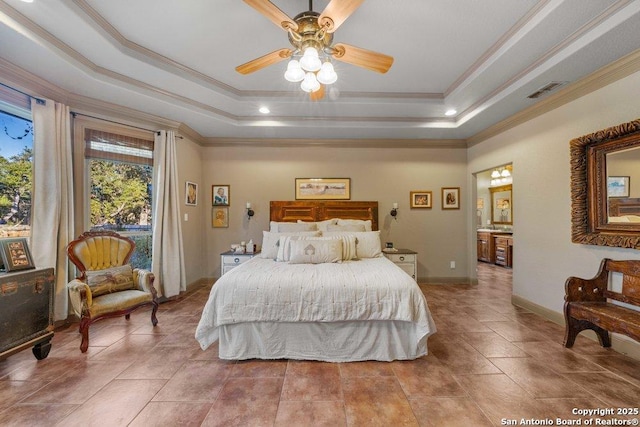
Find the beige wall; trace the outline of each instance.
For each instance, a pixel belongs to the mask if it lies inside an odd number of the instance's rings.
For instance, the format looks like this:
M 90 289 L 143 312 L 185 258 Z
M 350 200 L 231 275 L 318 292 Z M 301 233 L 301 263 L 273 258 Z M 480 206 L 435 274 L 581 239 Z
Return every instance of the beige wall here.
M 206 276 L 205 261 L 203 256 L 204 248 L 204 237 L 202 230 L 206 225 L 207 206 L 211 206 L 210 195 L 207 199 L 207 186 L 202 176 L 201 147 L 187 139 L 177 139 L 178 175 L 179 187 L 180 191 L 182 228 L 184 245 L 186 276 L 187 285 L 192 284 Z M 186 181 L 198 183 L 198 191 L 197 206 L 188 206 L 184 204 L 186 193 Z M 185 222 L 185 214 L 189 216 Z
M 640 252 L 636 250 L 572 244 L 570 233 L 570 182 L 569 141 L 574 138 L 640 117 L 640 105 L 637 95 L 640 84 L 640 73 L 635 73 L 608 86 L 496 136 L 473 147 L 468 150 L 468 186 L 474 185 L 473 173 L 501 164 L 512 162 L 516 174 L 513 181 L 515 203 L 513 295 L 560 314 L 563 306 L 564 284 L 568 276 L 593 277 L 602 258 L 607 257 L 622 259 L 640 259 Z M 468 222 L 472 224 L 475 219 L 473 212 L 469 212 Z M 475 248 L 469 247 L 469 260 L 475 252 Z
M 231 243 L 252 239 L 259 244 L 262 240 L 262 230 L 268 230 L 270 200 L 294 200 L 294 178 L 299 177 L 351 177 L 351 199 L 379 201 L 379 219 L 382 241 L 392 241 L 396 247 L 410 248 L 418 252 L 418 276 L 431 281 L 448 281 L 467 280 L 467 205 L 462 203 L 462 210 L 442 211 L 440 191 L 443 186 L 461 187 L 462 196 L 466 202 L 467 184 L 466 149 L 411 149 L 303 148 L 210 147 L 202 149 L 203 182 L 206 188 L 207 222 L 203 230 L 206 237 L 204 274 L 208 277 L 219 277 L 219 254 L 229 249 Z M 230 227 L 226 229 L 211 228 L 211 184 L 230 184 Z M 413 190 L 429 190 L 433 192 L 433 209 L 409 209 L 409 193 Z M 251 202 L 256 213 L 250 222 L 245 215 L 247 202 Z M 399 203 L 399 213 L 396 221 L 388 214 L 394 202 Z M 450 269 L 450 261 L 456 261 L 456 269 Z

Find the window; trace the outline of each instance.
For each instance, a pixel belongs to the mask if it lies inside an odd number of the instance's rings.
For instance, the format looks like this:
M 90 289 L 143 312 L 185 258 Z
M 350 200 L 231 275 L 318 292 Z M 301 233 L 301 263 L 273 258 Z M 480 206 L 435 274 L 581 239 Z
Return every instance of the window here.
M 31 207 L 33 152 L 33 128 L 29 112 L 0 102 L 0 237 L 29 236 L 30 232 L 30 219 Z
M 151 269 L 152 198 L 153 160 L 153 140 L 144 139 L 101 130 L 84 128 L 84 152 L 87 181 L 88 214 L 89 228 L 93 230 L 110 230 L 132 238 L 136 244 L 136 250 L 131 261 L 134 267 Z

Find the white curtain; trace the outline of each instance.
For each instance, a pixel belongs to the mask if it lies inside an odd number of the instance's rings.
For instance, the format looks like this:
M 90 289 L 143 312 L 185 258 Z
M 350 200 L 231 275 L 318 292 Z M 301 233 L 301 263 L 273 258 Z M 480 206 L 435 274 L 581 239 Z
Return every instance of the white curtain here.
M 178 295 L 182 291 L 186 291 L 186 278 L 182 234 L 180 216 L 180 195 L 178 181 L 176 140 L 174 131 L 161 131 L 156 134 L 154 149 L 154 208 L 152 214 L 153 229 L 152 246 L 152 270 L 156 278 L 154 283 L 160 295 L 167 297 Z
M 44 102 L 33 99 L 31 104 L 34 134 L 34 180 L 32 202 L 31 250 L 36 268 L 55 268 L 55 292 L 54 315 L 55 320 L 65 320 L 69 311 L 66 285 L 69 280 L 69 264 L 66 252 L 66 246 L 73 238 L 73 182 L 71 129 L 69 108 L 65 105 L 48 100 Z

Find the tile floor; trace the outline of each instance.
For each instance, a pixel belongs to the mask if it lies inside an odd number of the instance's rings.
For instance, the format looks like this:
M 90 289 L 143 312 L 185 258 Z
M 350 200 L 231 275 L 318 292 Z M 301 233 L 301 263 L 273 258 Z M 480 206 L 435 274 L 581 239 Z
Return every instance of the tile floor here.
M 565 421 L 600 417 L 572 414 L 573 409 L 639 408 L 640 404 L 640 362 L 601 347 L 580 336 L 572 350 L 562 348 L 563 328 L 511 304 L 511 270 L 480 263 L 478 286 L 456 285 L 422 285 L 439 331 L 429 339 L 429 355 L 415 361 L 346 363 L 342 364 L 294 361 L 258 361 L 231 362 L 218 359 L 216 347 L 202 352 L 192 336 L 208 294 L 208 286 L 190 292 L 181 299 L 160 305 L 159 326 L 151 327 L 148 310 L 133 314 L 130 321 L 111 319 L 92 326 L 89 352 L 80 354 L 77 324 L 56 332 L 49 358 L 37 362 L 28 349 L 0 362 L 0 425 L 35 426 L 156 426 L 190 425 L 219 426 L 475 426 L 519 425 L 522 419 L 542 425 L 557 425 L 557 417 Z M 616 417 L 627 421 L 635 417 Z

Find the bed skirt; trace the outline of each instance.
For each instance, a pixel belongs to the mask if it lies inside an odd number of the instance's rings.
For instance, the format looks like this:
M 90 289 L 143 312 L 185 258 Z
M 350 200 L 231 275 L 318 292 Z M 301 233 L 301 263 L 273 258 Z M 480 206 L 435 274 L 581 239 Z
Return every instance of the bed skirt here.
M 382 361 L 415 359 L 427 353 L 427 335 L 421 334 L 417 329 L 417 325 L 411 322 L 393 320 L 378 321 L 309 322 L 296 323 L 290 322 L 252 322 L 232 324 L 221 326 L 219 332 L 219 358 L 233 360 L 254 359 L 280 359 L 313 360 L 332 362 L 339 362 L 373 360 Z M 421 337 L 418 342 L 412 337 Z

